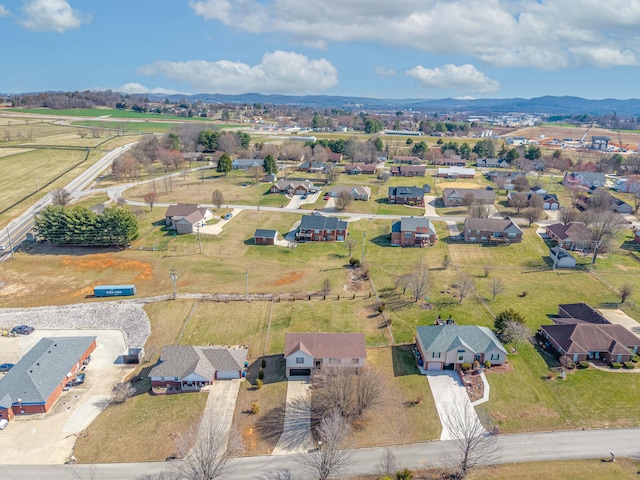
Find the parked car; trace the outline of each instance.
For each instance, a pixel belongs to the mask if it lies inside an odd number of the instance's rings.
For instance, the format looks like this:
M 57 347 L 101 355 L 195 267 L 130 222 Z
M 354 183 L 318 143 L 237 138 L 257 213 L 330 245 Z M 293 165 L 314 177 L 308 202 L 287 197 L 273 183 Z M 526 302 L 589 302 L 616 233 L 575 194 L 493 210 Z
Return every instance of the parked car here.
M 8 372 L 12 367 L 13 369 L 14 364 L 8 363 L 3 363 L 5 364 L 0 364 L 0 372 Z
M 26 335 L 30 334 L 34 331 L 34 327 L 29 326 L 25 325 L 21 325 L 14 327 L 11 331 L 11 333 L 16 334 Z
M 250 183 L 248 182 L 244 182 L 243 184 L 242 182 L 242 187 L 246 187 L 250 186 Z
M 67 382 L 63 388 L 63 391 L 68 391 L 73 387 L 73 383 L 72 382 Z
M 0 419 L 0 430 L 2 430 L 6 428 L 8 424 L 8 420 L 6 419 Z
M 305 200 L 307 198 L 306 194 L 304 194 L 301 196 L 301 200 Z
M 233 216 L 233 214 L 231 213 L 229 213 L 224 216 L 224 220 L 228 220 L 232 218 Z
M 86 374 L 82 373 L 80 374 L 78 374 L 74 382 L 76 386 L 77 385 L 83 384 L 85 380 Z
M 325 194 L 327 195 L 324 195 L 323 199 L 325 200 L 329 200 L 330 197 L 329 194 Z

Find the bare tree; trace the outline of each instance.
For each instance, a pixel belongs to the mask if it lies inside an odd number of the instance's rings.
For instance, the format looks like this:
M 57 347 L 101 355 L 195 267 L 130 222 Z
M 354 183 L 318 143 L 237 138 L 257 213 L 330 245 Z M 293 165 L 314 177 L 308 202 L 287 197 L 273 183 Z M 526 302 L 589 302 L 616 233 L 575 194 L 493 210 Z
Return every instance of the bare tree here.
M 530 336 L 530 332 L 528 328 L 524 323 L 512 320 L 505 322 L 501 335 L 501 336 L 504 341 L 509 343 L 513 343 L 514 348 L 517 352 L 517 346 L 519 342 L 526 338 Z
M 399 469 L 399 465 L 396 457 L 390 448 L 385 448 L 381 458 L 378 464 L 378 471 L 379 475 L 386 477 L 390 477 L 394 475 L 397 471 Z
M 178 468 L 180 472 L 180 479 L 189 480 L 211 480 L 224 477 L 228 474 L 231 468 L 229 462 L 231 458 L 242 454 L 243 446 L 241 437 L 235 429 L 227 430 L 227 426 L 216 416 L 212 415 L 203 419 L 199 429 L 183 440 L 186 446 L 191 441 L 195 441 Z
M 537 194 L 532 194 L 529 199 L 528 204 L 529 207 L 532 208 L 543 209 L 544 205 L 544 201 L 542 196 Z
M 222 151 L 228 154 L 232 154 L 236 152 L 237 146 L 235 136 L 231 133 L 223 133 L 220 137 L 218 143 L 218 150 Z
M 460 305 L 463 301 L 463 299 L 471 293 L 473 289 L 473 282 L 471 278 L 466 273 L 461 272 L 455 287 L 458 291 L 458 296 Z
M 613 199 L 612 195 L 609 192 L 602 188 L 597 188 L 593 194 L 589 198 L 589 208 L 604 210 L 609 209 Z
M 344 210 L 352 203 L 353 199 L 352 194 L 348 191 L 344 190 L 339 192 L 337 197 L 335 197 L 335 205 L 337 210 Z
M 493 266 L 490 264 L 484 264 L 482 268 L 483 268 L 483 273 L 485 277 L 489 277 L 490 274 L 493 269 Z
M 430 290 L 430 277 L 428 268 L 420 264 L 408 277 L 408 285 L 411 291 L 415 303 L 422 298 Z
M 59 206 L 68 206 L 71 200 L 71 197 L 69 193 L 66 189 L 62 188 L 57 188 L 59 189 L 55 189 L 51 192 L 52 200 L 52 204 Z
M 494 300 L 495 300 L 496 296 L 503 291 L 504 291 L 504 287 L 503 283 L 500 279 L 496 278 L 492 278 L 491 283 L 492 302 Z
M 454 402 L 447 405 L 447 413 L 443 419 L 443 425 L 449 432 L 451 436 L 451 442 L 457 452 L 455 462 L 461 477 L 465 476 L 469 469 L 479 465 L 495 462 L 501 455 L 501 449 L 497 442 L 497 437 L 487 432 L 478 418 L 470 403 Z
M 341 415 L 334 411 L 329 415 L 324 417 L 317 429 L 318 436 L 321 442 L 321 449 L 304 454 L 299 457 L 299 461 L 309 469 L 316 479 L 321 480 L 326 480 L 339 474 L 339 472 L 348 466 L 352 463 L 352 451 L 345 448 L 345 441 L 350 432 L 350 427 Z
M 591 245 L 593 253 L 591 265 L 595 264 L 598 253 L 607 249 L 614 239 L 616 235 L 624 226 L 625 220 L 619 215 L 605 209 L 589 209 L 582 214 L 582 219 L 589 231 L 588 239 Z
M 357 243 L 355 239 L 349 237 L 344 243 L 348 251 L 348 256 L 351 257 L 353 252 L 357 245 Z
M 212 192 L 212 204 L 216 206 L 217 209 L 219 210 L 224 202 L 224 197 L 222 192 L 218 189 L 217 189 Z
M 631 284 L 625 283 L 621 288 L 619 293 L 620 299 L 620 303 L 625 303 L 625 302 L 633 293 L 633 287 Z
M 322 291 L 323 295 L 328 295 L 331 291 L 331 286 L 330 281 L 327 277 L 323 282 Z
M 490 213 L 488 206 L 483 204 L 474 204 L 469 207 L 469 216 L 472 218 L 485 218 L 489 217 Z
M 542 215 L 542 209 L 538 208 L 531 207 L 524 210 L 524 217 L 529 221 L 528 225 L 531 226 L 533 222 L 534 222 L 540 219 Z
M 257 184 L 264 175 L 264 168 L 261 166 L 254 166 L 249 169 L 249 173 L 254 179 Z
M 519 214 L 522 209 L 527 207 L 529 203 L 528 195 L 524 193 L 517 193 L 511 197 L 511 204 L 516 210 L 516 214 Z
M 112 402 L 118 404 L 123 403 L 129 398 L 135 395 L 136 390 L 135 389 L 130 382 L 123 382 L 115 385 L 112 391 L 113 395 Z
M 577 220 L 579 212 L 574 208 L 569 208 L 561 207 L 558 215 L 558 219 L 563 225 L 567 225 Z
M 520 176 L 519 176 L 513 180 L 514 187 L 516 191 L 521 192 L 530 190 L 530 185 L 527 179 L 524 175 Z
M 150 191 L 145 194 L 143 198 L 145 202 L 150 208 L 151 211 L 153 211 L 153 207 L 156 201 L 157 197 L 157 193 L 153 191 Z
M 411 275 L 409 274 L 404 274 L 406 275 L 401 275 L 396 278 L 396 283 L 395 281 L 396 288 L 402 288 L 403 292 L 401 293 L 405 294 L 407 289 L 410 285 L 411 281 Z
M 470 210 L 472 205 L 476 204 L 476 198 L 474 194 L 469 192 L 470 193 L 467 193 L 463 196 L 462 201 L 463 205 L 467 207 L 468 210 Z
M 326 174 L 326 183 L 329 184 L 335 182 L 338 178 L 340 174 L 340 172 L 336 167 L 332 166 L 330 166 Z
M 293 253 L 298 243 L 295 239 L 291 239 L 293 240 L 288 240 L 287 243 L 288 248 L 290 248 L 292 253 Z

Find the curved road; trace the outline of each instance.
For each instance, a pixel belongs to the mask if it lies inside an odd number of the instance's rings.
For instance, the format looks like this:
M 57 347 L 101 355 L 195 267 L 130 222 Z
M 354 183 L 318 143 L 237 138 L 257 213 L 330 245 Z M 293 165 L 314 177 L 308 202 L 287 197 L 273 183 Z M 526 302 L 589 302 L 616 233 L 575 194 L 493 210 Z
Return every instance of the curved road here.
M 640 428 L 630 429 L 616 429 L 565 431 L 527 434 L 501 435 L 497 439 L 502 453 L 496 463 L 508 463 L 595 458 L 608 459 L 610 450 L 615 450 L 616 456 L 640 459 L 640 447 L 638 443 Z M 144 475 L 157 474 L 170 468 L 170 463 L 156 462 L 152 463 L 38 466 L 2 466 L 2 479 L 7 480 L 73 480 L 93 478 L 103 480 L 132 480 Z M 232 471 L 223 477 L 228 480 L 292 478 L 306 478 L 302 467 L 295 455 L 263 456 L 238 458 L 234 462 Z M 455 458 L 455 448 L 450 441 L 435 441 L 392 447 L 391 448 L 400 465 L 413 469 L 428 466 L 445 466 L 450 458 Z M 342 473 L 346 475 L 367 474 L 377 474 L 377 466 L 384 453 L 384 447 L 353 450 L 353 464 Z M 284 472 L 291 473 L 290 477 L 285 476 Z

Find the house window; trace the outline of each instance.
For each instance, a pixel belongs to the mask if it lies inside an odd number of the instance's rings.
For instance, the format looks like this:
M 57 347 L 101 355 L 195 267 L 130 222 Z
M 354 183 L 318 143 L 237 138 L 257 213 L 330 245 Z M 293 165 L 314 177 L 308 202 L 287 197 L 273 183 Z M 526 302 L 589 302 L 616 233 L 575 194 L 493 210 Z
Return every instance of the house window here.
M 517 234 L 515 233 L 508 233 L 508 237 L 512 238 L 516 237 Z
M 499 360 L 500 354 L 491 354 L 491 360 Z
M 165 381 L 165 377 L 163 376 L 161 376 L 161 381 Z
M 179 377 L 175 376 L 177 377 L 174 377 L 174 381 L 177 381 L 175 382 L 179 381 Z
M 339 364 L 341 363 L 341 359 L 339 358 L 329 358 L 329 364 Z
M 441 352 L 432 352 L 432 358 L 441 358 Z
M 354 364 L 358 364 L 360 363 L 360 359 L 358 358 L 352 358 L 351 363 Z
M 296 360 L 296 364 L 304 364 L 304 357 L 296 357 L 295 362 Z
M 458 350 L 458 361 L 462 362 L 464 359 L 465 350 Z

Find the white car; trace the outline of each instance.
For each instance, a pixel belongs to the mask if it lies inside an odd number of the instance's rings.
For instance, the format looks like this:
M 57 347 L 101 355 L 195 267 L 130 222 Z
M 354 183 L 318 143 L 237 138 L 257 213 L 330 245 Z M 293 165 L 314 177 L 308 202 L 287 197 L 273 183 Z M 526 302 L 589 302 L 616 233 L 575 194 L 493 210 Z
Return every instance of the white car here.
M 8 424 L 9 423 L 7 419 L 0 419 L 0 430 L 3 430 Z

